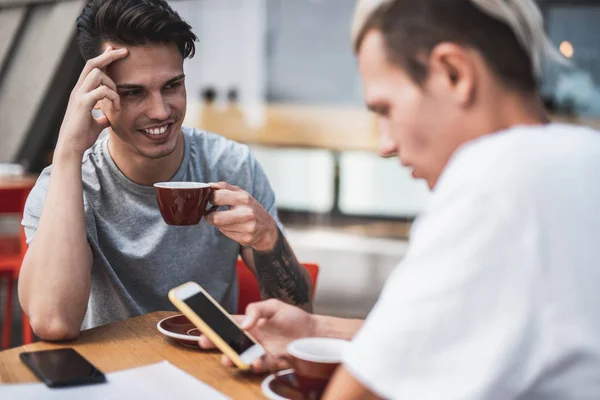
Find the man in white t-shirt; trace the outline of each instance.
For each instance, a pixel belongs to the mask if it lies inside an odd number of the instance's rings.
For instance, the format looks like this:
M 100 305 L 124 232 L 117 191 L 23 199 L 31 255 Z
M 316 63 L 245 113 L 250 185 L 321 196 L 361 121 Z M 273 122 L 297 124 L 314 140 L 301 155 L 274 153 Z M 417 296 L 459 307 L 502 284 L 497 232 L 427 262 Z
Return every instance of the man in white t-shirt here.
M 553 54 L 544 33 L 541 15 L 533 0 L 408 0 L 374 1 L 359 1 L 353 39 L 368 106 L 381 117 L 381 152 L 383 156 L 398 155 L 403 165 L 412 168 L 414 177 L 426 179 L 434 194 L 413 230 L 408 254 L 389 279 L 379 300 L 365 322 L 311 315 L 273 300 L 249 306 L 244 324 L 270 352 L 258 367 L 279 368 L 287 342 L 298 337 L 317 336 L 353 338 L 344 356 L 344 364 L 330 383 L 325 399 L 364 399 L 380 397 L 398 399 L 600 399 L 600 202 L 600 133 L 587 128 L 549 123 L 535 88 L 544 55 Z

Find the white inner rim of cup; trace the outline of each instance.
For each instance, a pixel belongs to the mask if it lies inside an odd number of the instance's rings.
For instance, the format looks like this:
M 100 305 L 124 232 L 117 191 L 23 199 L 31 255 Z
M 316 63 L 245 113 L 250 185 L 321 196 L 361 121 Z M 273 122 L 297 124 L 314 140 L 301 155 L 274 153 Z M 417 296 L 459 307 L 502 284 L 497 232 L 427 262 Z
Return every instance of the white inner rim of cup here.
M 191 182 L 163 182 L 159 183 L 154 183 L 154 187 L 160 188 L 177 189 L 197 189 L 209 187 L 211 186 L 207 183 Z
M 337 363 L 341 362 L 342 353 L 348 343 L 346 340 L 329 338 L 307 338 L 294 341 L 287 346 L 287 350 L 290 355 L 303 360 L 322 363 Z

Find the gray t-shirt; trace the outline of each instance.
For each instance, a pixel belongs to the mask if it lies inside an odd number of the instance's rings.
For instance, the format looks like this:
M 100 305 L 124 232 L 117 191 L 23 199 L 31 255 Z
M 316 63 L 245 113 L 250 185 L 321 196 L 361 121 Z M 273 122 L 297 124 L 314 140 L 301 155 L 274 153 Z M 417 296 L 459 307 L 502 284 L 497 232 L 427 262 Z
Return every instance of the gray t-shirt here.
M 237 296 L 236 261 L 241 249 L 240 245 L 203 220 L 197 225 L 188 227 L 170 226 L 163 221 L 159 211 L 153 187 L 137 185 L 121 173 L 108 152 L 108 136 L 99 140 L 84 156 L 82 166 L 86 230 L 93 255 L 93 265 L 91 273 L 91 291 L 87 312 L 82 325 L 83 330 L 155 311 L 174 309 L 167 296 L 170 289 L 188 281 L 198 282 L 230 312 L 237 312 Z M 183 128 L 185 143 L 184 158 L 172 181 L 214 182 L 224 181 L 240 187 L 250 193 L 273 217 L 279 226 L 274 194 L 263 171 L 247 147 L 214 134 L 194 129 Z M 27 201 L 22 223 L 29 243 L 35 235 L 47 191 L 51 170 L 49 166 L 41 174 Z

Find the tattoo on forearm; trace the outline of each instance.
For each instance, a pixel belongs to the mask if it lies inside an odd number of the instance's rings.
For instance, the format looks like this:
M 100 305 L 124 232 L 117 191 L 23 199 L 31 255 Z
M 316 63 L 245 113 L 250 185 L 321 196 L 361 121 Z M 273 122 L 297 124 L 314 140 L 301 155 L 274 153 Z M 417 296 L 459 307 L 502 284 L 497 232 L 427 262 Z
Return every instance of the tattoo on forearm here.
M 260 288 L 264 295 L 270 298 L 277 298 L 298 305 L 308 304 L 309 300 L 309 284 L 307 280 L 307 275 L 304 271 L 304 267 L 298 262 L 295 256 L 283 234 L 279 230 L 277 241 L 272 251 L 253 251 L 253 257 L 259 279 Z

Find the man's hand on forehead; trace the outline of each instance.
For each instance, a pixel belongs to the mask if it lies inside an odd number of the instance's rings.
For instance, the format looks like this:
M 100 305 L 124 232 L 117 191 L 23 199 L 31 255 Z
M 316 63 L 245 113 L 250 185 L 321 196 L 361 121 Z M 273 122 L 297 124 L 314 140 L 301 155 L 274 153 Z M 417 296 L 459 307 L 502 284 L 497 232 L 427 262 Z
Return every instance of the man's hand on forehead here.
M 104 71 L 106 67 L 115 61 L 126 57 L 128 53 L 127 48 L 115 49 L 108 45 L 104 52 L 96 57 L 87 61 L 71 94 L 64 121 L 60 131 L 57 149 L 82 155 L 96 140 L 102 130 L 111 126 L 107 116 L 94 117 L 91 112 L 101 102 L 107 100 L 115 111 L 120 111 L 120 100 L 115 83 L 108 77 Z

